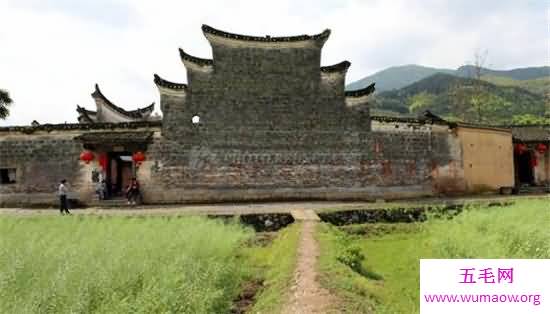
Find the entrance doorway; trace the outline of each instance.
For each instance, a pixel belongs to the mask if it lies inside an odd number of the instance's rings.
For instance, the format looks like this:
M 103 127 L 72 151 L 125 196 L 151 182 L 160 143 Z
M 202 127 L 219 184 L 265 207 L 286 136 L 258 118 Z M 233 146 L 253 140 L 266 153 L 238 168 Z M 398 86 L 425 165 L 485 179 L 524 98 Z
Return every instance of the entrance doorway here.
M 118 153 L 112 152 L 107 154 L 106 181 L 108 195 L 110 198 L 117 197 L 124 197 L 126 188 L 130 183 L 133 176 L 134 178 L 134 170 L 131 153 L 125 152 Z
M 517 183 L 518 181 L 519 185 L 523 185 L 527 184 L 532 185 L 534 182 L 534 176 L 532 164 L 533 152 L 529 151 L 526 151 L 520 154 L 516 152 L 514 157 L 515 164 Z

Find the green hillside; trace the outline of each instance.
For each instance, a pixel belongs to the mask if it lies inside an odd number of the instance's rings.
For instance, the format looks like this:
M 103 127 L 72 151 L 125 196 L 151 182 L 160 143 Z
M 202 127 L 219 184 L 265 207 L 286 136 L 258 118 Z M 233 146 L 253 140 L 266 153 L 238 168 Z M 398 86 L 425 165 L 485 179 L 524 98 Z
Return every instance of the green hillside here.
M 394 112 L 404 115 L 421 113 L 425 110 L 429 110 L 448 119 L 468 122 L 494 124 L 528 123 L 541 123 L 537 120 L 542 119 L 546 112 L 544 96 L 514 85 L 497 85 L 487 81 L 480 81 L 447 74 L 438 73 L 433 75 L 398 90 L 381 92 L 374 96 L 370 106 L 374 112 L 381 110 Z
M 402 66 L 397 66 L 389 68 L 357 81 L 350 84 L 345 88 L 348 90 L 354 90 L 363 88 L 376 81 L 376 87 L 377 91 L 386 91 L 401 88 L 437 73 L 446 73 L 451 74 L 455 71 L 451 69 L 440 69 L 416 65 L 406 65 Z
M 507 77 L 488 75 L 483 75 L 482 79 L 493 84 L 501 86 L 514 86 L 522 88 L 527 90 L 533 93 L 550 96 L 550 76 L 545 77 L 541 78 L 526 80 L 518 80 Z
M 470 65 L 462 66 L 455 70 L 451 69 L 437 68 L 415 65 L 407 65 L 391 67 L 354 82 L 346 86 L 346 90 L 362 89 L 375 81 L 378 92 L 393 90 L 402 88 L 438 73 L 450 74 L 461 77 L 470 78 L 474 76 L 475 71 L 474 67 Z M 515 84 L 506 84 L 515 86 L 522 87 L 534 92 L 540 92 L 544 87 L 544 81 L 550 79 L 550 67 L 545 66 L 541 67 L 534 67 L 520 68 L 509 70 L 496 70 L 485 68 L 481 70 L 482 75 L 486 77 L 490 77 L 496 80 L 512 80 Z M 532 84 L 539 87 L 532 90 L 527 87 Z M 500 85 L 497 81 L 495 84 Z
M 548 77 L 550 76 L 550 67 L 546 66 L 540 67 L 532 67 L 520 68 L 508 70 L 496 70 L 485 68 L 481 68 L 481 74 L 484 75 L 496 77 L 510 78 L 510 79 L 522 81 L 523 80 L 530 80 Z M 465 77 L 473 77 L 475 72 L 475 67 L 472 65 L 467 65 L 459 67 L 455 72 L 454 75 Z

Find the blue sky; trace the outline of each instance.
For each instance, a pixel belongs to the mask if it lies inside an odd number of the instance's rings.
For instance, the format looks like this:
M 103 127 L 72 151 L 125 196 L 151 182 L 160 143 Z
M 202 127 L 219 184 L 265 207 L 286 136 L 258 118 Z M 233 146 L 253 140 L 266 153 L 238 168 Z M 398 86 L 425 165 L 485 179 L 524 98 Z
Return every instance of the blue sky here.
M 200 57 L 211 57 L 211 50 L 200 29 L 203 23 L 231 32 L 263 36 L 269 34 L 274 36 L 318 33 L 329 27 L 333 32 L 323 51 L 322 64 L 329 65 L 348 59 L 352 64 L 347 76 L 348 83 L 391 66 L 416 63 L 428 66 L 455 68 L 471 61 L 476 51 L 488 50 L 486 65 L 499 69 L 532 66 L 549 65 L 549 1 L 476 0 L 448 1 L 438 0 L 408 1 L 404 0 L 270 1 L 235 0 L 231 1 L 105 0 L 84 1 L 70 0 L 0 0 L 0 88 L 8 89 L 15 101 L 10 117 L 0 125 L 28 125 L 33 119 L 43 123 L 76 122 L 76 104 L 94 109 L 91 93 L 96 82 L 113 102 L 129 110 L 155 101 L 158 105 L 158 93 L 152 80 L 154 72 L 173 81 L 186 82 L 185 70 L 179 59 L 178 48 Z

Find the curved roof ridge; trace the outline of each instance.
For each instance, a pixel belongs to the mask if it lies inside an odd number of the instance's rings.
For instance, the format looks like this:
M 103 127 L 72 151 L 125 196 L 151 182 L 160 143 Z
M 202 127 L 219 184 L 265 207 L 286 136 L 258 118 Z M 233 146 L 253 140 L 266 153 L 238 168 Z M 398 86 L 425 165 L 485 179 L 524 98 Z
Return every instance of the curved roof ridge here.
M 340 62 L 340 63 L 328 66 L 324 66 L 320 68 L 321 72 L 333 73 L 334 72 L 345 72 L 351 65 L 352 64 L 348 61 L 347 60 Z
M 139 108 L 135 110 L 129 111 L 125 111 L 130 114 L 138 113 L 142 114 L 147 113 L 152 113 L 153 109 L 154 111 L 155 102 L 152 102 L 151 104 L 145 107 Z
M 265 37 L 245 35 L 231 33 L 219 30 L 205 24 L 203 24 L 202 29 L 205 34 L 209 34 L 226 38 L 231 39 L 246 41 L 261 42 L 266 42 L 270 43 L 277 42 L 291 42 L 313 40 L 321 40 L 325 39 L 329 37 L 331 31 L 328 29 L 326 29 L 322 32 L 318 34 L 312 35 L 305 35 L 289 36 L 277 37 L 265 36 Z
M 121 110 L 126 111 L 123 109 L 118 107 L 111 102 L 101 91 L 97 83 L 95 85 L 95 89 L 93 93 L 91 95 L 95 100 L 95 98 L 99 98 L 102 100 L 108 105 L 112 107 L 115 107 Z
M 148 106 L 134 110 L 128 111 L 118 106 L 117 106 L 108 99 L 103 94 L 100 90 L 98 85 L 96 82 L 95 87 L 95 91 L 91 94 L 93 98 L 99 98 L 111 109 L 119 113 L 128 117 L 135 118 L 143 118 L 145 113 L 151 113 L 154 109 L 155 102 L 154 102 Z
M 187 89 L 187 85 L 183 83 L 177 83 L 166 80 L 160 77 L 159 75 L 155 74 L 154 75 L 154 81 L 157 86 L 178 90 L 185 90 Z
M 179 48 L 180 58 L 181 56 L 182 61 L 187 61 L 203 66 L 209 66 L 213 64 L 213 60 L 211 59 L 207 59 L 196 57 L 186 53 L 183 49 Z
M 348 97 L 361 97 L 366 96 L 372 94 L 375 90 L 375 83 L 372 83 L 366 87 L 361 89 L 349 91 L 345 91 L 345 96 Z
M 78 113 L 83 113 L 88 114 L 95 115 L 98 113 L 95 111 L 89 110 L 84 107 L 79 107 L 81 106 L 77 105 L 77 109 L 76 109 Z
M 95 123 L 95 120 L 90 117 L 90 114 L 96 115 L 96 112 L 88 110 L 83 107 L 80 107 L 78 104 L 76 109 L 79 114 L 78 118 L 76 119 L 80 122 L 78 123 L 83 123 L 87 122 L 88 123 Z M 85 122 L 83 122 L 81 121 L 84 120 Z

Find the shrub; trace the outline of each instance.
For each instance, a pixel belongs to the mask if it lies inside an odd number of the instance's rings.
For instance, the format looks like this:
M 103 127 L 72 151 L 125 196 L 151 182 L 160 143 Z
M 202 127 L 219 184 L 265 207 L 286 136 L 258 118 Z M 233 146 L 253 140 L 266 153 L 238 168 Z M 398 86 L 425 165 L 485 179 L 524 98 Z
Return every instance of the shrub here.
M 363 269 L 362 264 L 365 259 L 364 253 L 363 255 L 360 247 L 353 245 L 349 245 L 351 246 L 346 246 L 341 249 L 337 256 L 337 260 L 342 263 L 346 265 L 358 273 L 362 273 Z

